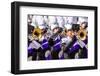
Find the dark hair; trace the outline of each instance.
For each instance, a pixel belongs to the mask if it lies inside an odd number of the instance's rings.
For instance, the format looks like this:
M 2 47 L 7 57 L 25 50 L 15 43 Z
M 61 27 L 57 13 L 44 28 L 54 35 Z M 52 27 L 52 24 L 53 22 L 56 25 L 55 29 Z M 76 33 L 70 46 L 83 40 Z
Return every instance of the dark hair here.
M 34 26 L 28 25 L 28 34 L 31 34 L 34 29 Z
M 77 32 L 78 30 L 79 32 L 80 26 L 79 24 L 72 24 L 72 30 Z
M 88 27 L 88 22 L 84 22 L 81 24 L 85 24 L 84 30 L 85 29 Z
M 61 33 L 63 30 L 64 29 L 59 27 L 58 33 Z

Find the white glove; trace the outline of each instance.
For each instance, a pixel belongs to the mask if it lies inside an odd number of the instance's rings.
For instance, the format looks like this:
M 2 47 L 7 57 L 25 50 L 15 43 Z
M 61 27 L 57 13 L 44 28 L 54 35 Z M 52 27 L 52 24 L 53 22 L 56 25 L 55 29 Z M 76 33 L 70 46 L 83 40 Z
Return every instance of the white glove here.
M 34 40 L 33 39 L 32 44 L 31 42 L 28 48 L 29 50 L 30 48 L 39 49 L 41 46 L 41 44 Z

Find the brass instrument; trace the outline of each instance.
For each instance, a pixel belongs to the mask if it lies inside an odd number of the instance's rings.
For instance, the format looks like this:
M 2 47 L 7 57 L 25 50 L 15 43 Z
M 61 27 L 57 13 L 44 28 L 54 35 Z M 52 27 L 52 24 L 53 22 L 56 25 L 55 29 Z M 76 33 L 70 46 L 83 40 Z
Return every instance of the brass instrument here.
M 82 29 L 78 31 L 78 38 L 81 40 L 85 40 L 87 35 L 87 32 L 83 29 Z
M 62 33 L 61 31 L 61 36 L 64 37 L 66 37 L 67 33 L 67 29 L 63 29 Z
M 67 35 L 66 34 L 66 33 L 64 29 L 61 34 L 62 37 Z
M 37 27 L 37 28 L 34 29 L 32 35 L 33 39 L 39 40 L 42 36 L 41 32 L 42 34 L 42 30 L 41 29 Z

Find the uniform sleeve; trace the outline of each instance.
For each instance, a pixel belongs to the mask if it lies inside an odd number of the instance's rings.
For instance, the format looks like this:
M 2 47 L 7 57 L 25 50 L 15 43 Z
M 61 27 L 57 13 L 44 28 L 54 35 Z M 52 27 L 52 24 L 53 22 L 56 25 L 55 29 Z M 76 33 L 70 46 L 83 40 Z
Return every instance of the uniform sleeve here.
M 69 49 L 69 53 L 73 53 L 78 52 L 79 48 L 80 50 L 80 45 L 77 44 L 73 46 Z

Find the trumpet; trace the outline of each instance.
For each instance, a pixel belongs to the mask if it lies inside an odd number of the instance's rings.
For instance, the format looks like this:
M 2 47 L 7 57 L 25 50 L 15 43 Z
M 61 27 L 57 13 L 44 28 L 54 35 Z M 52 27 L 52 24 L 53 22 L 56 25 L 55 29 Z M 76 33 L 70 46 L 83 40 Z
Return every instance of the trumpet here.
M 32 35 L 33 39 L 37 40 L 41 39 L 42 35 L 41 32 L 42 34 L 42 30 L 41 29 L 37 27 L 37 28 L 34 29 Z
M 78 38 L 81 40 L 85 40 L 87 35 L 87 34 L 86 30 L 82 29 L 78 31 Z

